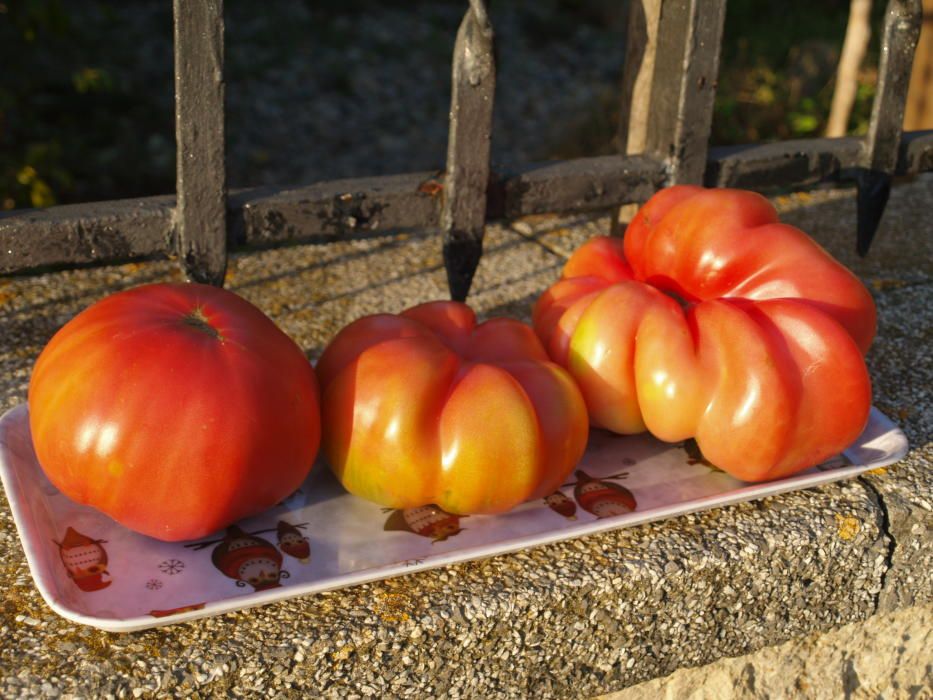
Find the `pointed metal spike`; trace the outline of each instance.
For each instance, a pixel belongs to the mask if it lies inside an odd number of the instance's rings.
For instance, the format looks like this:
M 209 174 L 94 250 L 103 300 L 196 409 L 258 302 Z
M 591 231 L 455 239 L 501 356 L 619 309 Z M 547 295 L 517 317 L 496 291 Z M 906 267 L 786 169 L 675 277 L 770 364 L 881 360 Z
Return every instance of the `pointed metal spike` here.
M 482 255 L 482 239 L 453 237 L 446 239 L 443 246 L 443 254 L 451 300 L 464 302 L 468 296 L 474 275 Z
M 440 218 L 444 258 L 451 298 L 458 301 L 465 301 L 481 255 L 487 206 L 487 192 L 490 174 L 490 148 L 496 72 L 493 30 L 483 0 L 471 0 L 470 8 L 466 13 L 459 29 L 454 49 L 448 150 Z
M 861 170 L 857 177 L 857 236 L 856 249 L 859 255 L 863 257 L 867 255 L 873 239 L 878 228 L 889 197 L 893 178 L 890 174 L 881 171 Z
M 906 100 L 910 81 L 912 59 L 919 37 L 923 14 L 921 0 L 888 0 L 882 34 L 882 48 L 878 71 L 878 81 L 868 131 L 865 137 L 863 155 L 856 178 L 858 190 L 857 205 L 857 252 L 862 256 L 866 255 L 877 230 L 889 196 L 894 172 L 897 168 Z

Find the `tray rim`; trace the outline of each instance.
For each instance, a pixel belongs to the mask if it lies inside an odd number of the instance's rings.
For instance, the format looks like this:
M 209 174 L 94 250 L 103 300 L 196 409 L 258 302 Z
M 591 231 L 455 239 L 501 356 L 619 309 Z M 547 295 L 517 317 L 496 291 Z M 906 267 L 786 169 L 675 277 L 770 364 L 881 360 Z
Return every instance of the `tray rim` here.
M 859 464 L 858 452 L 864 449 L 861 440 L 865 433 L 842 452 L 853 464 L 823 472 L 810 472 L 768 482 L 750 483 L 725 495 L 712 495 L 629 514 L 624 521 L 610 517 L 583 524 L 571 531 L 558 529 L 509 541 L 468 547 L 433 556 L 419 563 L 410 564 L 403 562 L 361 570 L 322 581 L 304 583 L 205 602 L 201 608 L 160 617 L 141 615 L 129 618 L 98 617 L 75 610 L 59 599 L 44 577 L 45 566 L 39 559 L 32 524 L 33 519 L 27 508 L 17 472 L 11 465 L 3 438 L 12 422 L 25 419 L 29 408 L 22 402 L 0 415 L 0 477 L 32 578 L 42 598 L 51 609 L 65 619 L 109 632 L 131 632 L 196 620 L 295 598 L 388 579 L 468 561 L 475 561 L 613 530 L 626 528 L 799 490 L 803 490 L 842 480 L 898 462 L 906 456 L 909 448 L 906 434 L 889 418 L 872 405 L 867 428 L 877 423 L 883 426 L 885 435 L 894 432 L 896 448 L 881 458 Z

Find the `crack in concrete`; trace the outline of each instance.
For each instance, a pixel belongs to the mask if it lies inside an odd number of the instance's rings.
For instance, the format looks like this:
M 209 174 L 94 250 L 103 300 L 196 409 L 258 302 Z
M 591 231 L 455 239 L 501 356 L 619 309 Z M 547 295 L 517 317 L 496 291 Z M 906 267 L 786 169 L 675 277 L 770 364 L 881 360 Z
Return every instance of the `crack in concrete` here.
M 869 498 L 877 507 L 880 514 L 878 526 L 886 540 L 885 568 L 881 575 L 880 588 L 874 602 L 874 615 L 879 612 L 881 599 L 886 590 L 888 575 L 893 567 L 893 558 L 898 544 L 891 528 L 890 516 L 887 505 L 880 491 L 865 476 L 860 476 L 856 479 L 866 488 Z

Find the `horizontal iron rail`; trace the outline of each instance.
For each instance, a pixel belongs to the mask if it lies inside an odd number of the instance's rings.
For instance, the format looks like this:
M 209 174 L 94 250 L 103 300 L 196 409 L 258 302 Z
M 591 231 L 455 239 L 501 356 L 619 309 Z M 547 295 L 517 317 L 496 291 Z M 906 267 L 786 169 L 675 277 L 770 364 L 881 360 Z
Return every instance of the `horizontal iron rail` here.
M 228 201 L 228 236 L 234 247 L 261 247 L 290 243 L 331 241 L 405 229 L 438 229 L 444 180 L 440 171 L 333 181 L 288 189 L 256 188 L 231 192 Z M 173 195 L 4 212 L 0 216 L 0 275 L 23 273 L 42 268 L 122 261 L 158 256 L 173 257 L 176 250 Z M 509 174 L 491 174 L 486 207 L 486 220 L 512 219 L 531 214 L 601 210 L 629 202 L 643 201 L 668 183 L 665 164 L 651 157 L 614 155 L 527 166 Z M 745 188 L 764 192 L 807 188 L 819 183 L 853 179 L 863 156 L 862 138 L 849 137 L 833 139 L 815 139 L 710 149 L 705 174 L 706 185 Z M 933 130 L 902 134 L 895 175 L 907 175 L 933 170 Z

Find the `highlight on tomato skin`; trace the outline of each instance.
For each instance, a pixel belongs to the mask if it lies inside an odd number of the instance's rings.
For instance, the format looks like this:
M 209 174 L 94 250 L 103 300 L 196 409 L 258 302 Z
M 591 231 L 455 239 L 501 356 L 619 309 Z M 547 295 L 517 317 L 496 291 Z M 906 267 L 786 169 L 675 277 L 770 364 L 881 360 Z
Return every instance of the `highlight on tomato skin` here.
M 872 390 L 863 357 L 875 334 L 876 314 L 872 297 L 859 280 L 802 231 L 781 222 L 768 199 L 748 191 L 676 186 L 658 192 L 636 213 L 622 240 L 596 236 L 578 249 L 567 262 L 562 277 L 537 300 L 532 323 L 550 357 L 569 371 L 580 387 L 593 425 L 629 435 L 647 430 L 664 441 L 695 439 L 708 461 L 746 482 L 776 479 L 810 467 L 848 448 L 867 424 Z
M 501 513 L 533 498 L 543 498 L 560 486 L 582 456 L 588 436 L 588 420 L 581 392 L 566 372 L 550 360 L 532 328 L 515 320 L 498 318 L 478 324 L 474 313 L 465 303 L 431 301 L 397 315 L 379 314 L 361 318 L 342 329 L 326 348 L 316 368 L 322 385 L 323 451 L 333 471 L 349 492 L 391 508 L 409 508 L 433 504 L 452 514 Z
M 319 388 L 313 368 L 299 347 L 256 307 L 230 291 L 193 283 L 147 285 L 114 294 L 85 309 L 57 332 L 38 357 L 30 381 L 28 398 L 30 429 L 38 461 L 51 482 L 70 499 L 96 508 L 132 530 L 167 541 L 199 538 L 276 504 L 300 486 L 314 463 L 320 440 Z

